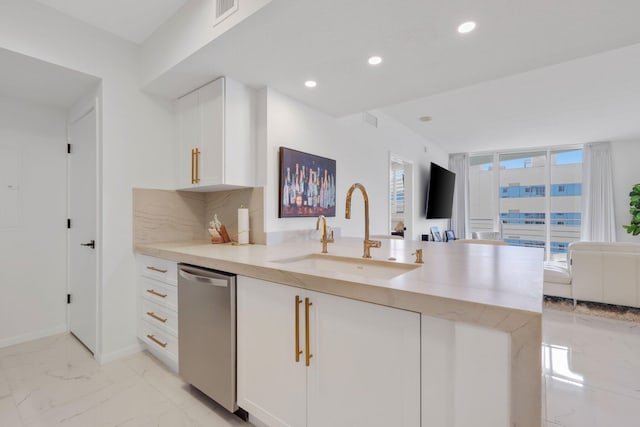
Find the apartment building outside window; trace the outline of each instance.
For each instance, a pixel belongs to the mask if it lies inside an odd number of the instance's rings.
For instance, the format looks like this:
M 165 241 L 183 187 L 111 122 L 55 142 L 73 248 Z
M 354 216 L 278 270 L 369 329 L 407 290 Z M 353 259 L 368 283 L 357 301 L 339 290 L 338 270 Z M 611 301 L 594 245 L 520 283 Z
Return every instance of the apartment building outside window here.
M 568 244 L 580 239 L 582 179 L 582 148 L 573 148 L 569 149 L 551 149 L 512 153 L 495 153 L 470 156 L 470 231 L 498 231 L 505 242 L 515 246 L 539 247 L 545 250 L 547 260 L 556 261 L 566 260 Z

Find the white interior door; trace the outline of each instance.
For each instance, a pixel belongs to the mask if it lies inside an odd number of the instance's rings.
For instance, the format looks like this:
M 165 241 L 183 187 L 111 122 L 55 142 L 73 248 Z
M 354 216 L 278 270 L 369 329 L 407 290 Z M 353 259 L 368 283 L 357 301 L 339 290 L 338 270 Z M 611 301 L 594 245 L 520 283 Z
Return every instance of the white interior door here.
M 93 108 L 87 114 L 71 124 L 70 131 L 71 154 L 69 156 L 69 217 L 71 221 L 71 227 L 69 231 L 69 283 L 71 298 L 69 309 L 69 330 L 92 352 L 96 352 L 97 318 L 97 302 L 96 279 L 97 259 L 95 241 L 97 234 L 97 222 L 96 149 L 97 137 L 96 112 Z

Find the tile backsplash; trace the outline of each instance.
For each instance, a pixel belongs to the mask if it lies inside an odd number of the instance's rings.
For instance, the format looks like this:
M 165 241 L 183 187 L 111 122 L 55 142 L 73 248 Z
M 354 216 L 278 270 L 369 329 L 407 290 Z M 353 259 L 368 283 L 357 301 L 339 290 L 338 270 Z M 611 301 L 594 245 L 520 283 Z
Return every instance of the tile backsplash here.
M 205 228 L 208 228 L 209 222 L 213 220 L 215 214 L 217 214 L 218 218 L 222 224 L 224 224 L 232 240 L 237 241 L 238 225 L 238 208 L 244 207 L 249 209 L 250 243 L 266 244 L 266 239 L 264 227 L 264 218 L 263 187 L 256 187 L 245 189 L 205 193 Z
M 249 208 L 250 234 L 250 243 L 266 244 L 264 225 L 263 187 L 252 188 L 205 193 L 133 188 L 133 245 L 138 244 L 171 241 L 198 240 L 209 240 L 208 225 L 215 213 L 226 227 L 232 240 L 237 240 L 237 209 L 243 206 Z

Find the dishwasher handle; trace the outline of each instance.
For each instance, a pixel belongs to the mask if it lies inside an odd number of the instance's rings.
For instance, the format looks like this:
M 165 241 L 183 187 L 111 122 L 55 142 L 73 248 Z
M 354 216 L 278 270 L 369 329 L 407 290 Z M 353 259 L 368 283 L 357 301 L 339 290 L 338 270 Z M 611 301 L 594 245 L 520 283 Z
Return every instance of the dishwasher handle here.
M 192 281 L 209 284 L 215 286 L 227 288 L 228 286 L 228 281 L 226 280 L 207 277 L 190 273 L 184 270 L 180 269 L 178 274 L 185 279 Z

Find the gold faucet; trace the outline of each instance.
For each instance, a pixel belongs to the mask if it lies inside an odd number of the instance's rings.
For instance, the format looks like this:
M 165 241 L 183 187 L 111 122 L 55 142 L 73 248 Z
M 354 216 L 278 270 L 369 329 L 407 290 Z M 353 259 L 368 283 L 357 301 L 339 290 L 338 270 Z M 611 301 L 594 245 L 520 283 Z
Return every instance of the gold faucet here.
M 364 245 L 364 251 L 363 258 L 371 258 L 370 252 L 370 248 L 381 248 L 381 241 L 373 240 L 369 240 L 369 202 L 368 195 L 364 186 L 359 183 L 354 183 L 349 189 L 346 198 L 345 218 L 350 220 L 351 212 L 351 199 L 353 191 L 357 188 L 361 190 L 364 199 L 365 219 L 365 233 L 363 245 Z
M 328 253 L 327 246 L 328 243 L 334 243 L 333 230 L 331 232 L 329 236 L 327 233 L 327 228 L 326 219 L 324 215 L 320 215 L 317 220 L 316 230 L 319 230 L 320 222 L 322 220 L 323 225 L 321 233 L 321 238 L 320 240 L 322 244 L 322 253 Z

